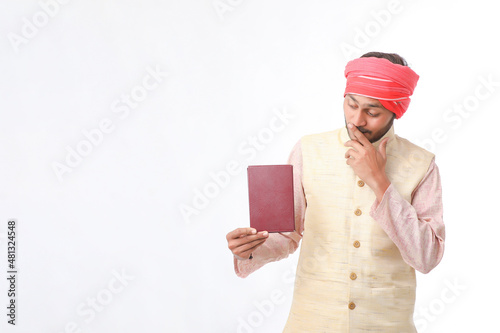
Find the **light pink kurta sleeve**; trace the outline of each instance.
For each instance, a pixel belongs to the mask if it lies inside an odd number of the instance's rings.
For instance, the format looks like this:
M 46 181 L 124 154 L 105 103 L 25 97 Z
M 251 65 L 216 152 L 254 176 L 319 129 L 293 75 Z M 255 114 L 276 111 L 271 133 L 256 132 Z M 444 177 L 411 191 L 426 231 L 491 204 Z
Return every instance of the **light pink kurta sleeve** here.
M 295 232 L 270 233 L 265 242 L 252 253 L 253 259 L 240 260 L 234 257 L 234 268 L 237 276 L 244 278 L 261 267 L 270 262 L 277 261 L 286 258 L 298 248 L 304 228 L 304 221 L 306 202 L 302 184 L 302 155 L 300 139 L 289 154 L 288 163 L 293 165 L 294 194 L 295 214 Z
M 380 225 L 398 248 L 405 262 L 422 273 L 428 273 L 441 262 L 444 251 L 445 229 L 443 220 L 442 193 L 440 177 L 438 168 L 433 159 L 426 174 L 412 194 L 412 203 L 407 202 L 397 191 L 393 185 L 389 186 L 380 203 L 377 199 L 372 206 L 370 214 Z

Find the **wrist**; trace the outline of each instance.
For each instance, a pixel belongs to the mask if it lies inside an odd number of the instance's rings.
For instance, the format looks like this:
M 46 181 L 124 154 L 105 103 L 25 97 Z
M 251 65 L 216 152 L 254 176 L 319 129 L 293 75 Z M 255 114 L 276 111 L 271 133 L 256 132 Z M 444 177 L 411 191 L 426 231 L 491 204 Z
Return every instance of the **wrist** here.
M 390 180 L 387 177 L 385 173 L 380 177 L 380 178 L 376 180 L 373 190 L 376 196 L 378 201 L 381 202 L 386 191 L 391 184 Z

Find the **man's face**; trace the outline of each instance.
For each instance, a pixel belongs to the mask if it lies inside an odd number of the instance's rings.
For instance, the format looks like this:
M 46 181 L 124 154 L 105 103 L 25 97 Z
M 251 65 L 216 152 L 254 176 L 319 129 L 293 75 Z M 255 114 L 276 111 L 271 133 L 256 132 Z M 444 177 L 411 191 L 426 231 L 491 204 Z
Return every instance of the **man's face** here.
M 354 124 L 366 137 L 371 143 L 378 141 L 392 126 L 394 118 L 394 113 L 384 108 L 380 102 L 376 99 L 371 98 L 358 95 L 346 94 L 343 107 L 346 124 L 350 122 Z

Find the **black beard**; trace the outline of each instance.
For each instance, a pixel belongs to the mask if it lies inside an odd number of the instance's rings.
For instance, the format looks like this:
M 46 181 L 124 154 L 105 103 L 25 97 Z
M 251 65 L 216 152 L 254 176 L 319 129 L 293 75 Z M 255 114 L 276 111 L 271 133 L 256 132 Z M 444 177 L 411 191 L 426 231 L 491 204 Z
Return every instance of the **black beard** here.
M 380 134 L 375 137 L 371 139 L 369 139 L 370 143 L 372 143 L 376 142 L 382 138 L 390 129 L 392 127 L 393 123 L 395 117 L 392 117 L 392 118 L 385 128 L 380 131 L 381 134 Z M 364 134 L 369 133 L 367 134 L 372 134 L 372 131 L 367 130 L 362 127 L 355 126 Z M 346 129 L 347 129 L 347 123 L 345 119 Z M 350 138 L 349 130 L 347 130 L 348 132 Z M 352 137 L 351 140 L 353 139 Z

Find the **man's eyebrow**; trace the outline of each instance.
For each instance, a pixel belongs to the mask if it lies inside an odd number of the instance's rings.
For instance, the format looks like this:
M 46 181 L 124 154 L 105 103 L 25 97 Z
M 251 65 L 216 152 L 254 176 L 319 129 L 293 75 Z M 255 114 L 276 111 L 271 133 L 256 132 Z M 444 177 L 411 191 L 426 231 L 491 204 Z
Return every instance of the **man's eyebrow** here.
M 383 107 L 379 104 L 365 104 L 362 106 L 366 107 L 375 108 L 381 108 Z M 355 103 L 360 104 L 352 95 L 348 95 Z
M 359 103 L 352 95 L 348 95 L 354 102 L 359 104 Z

